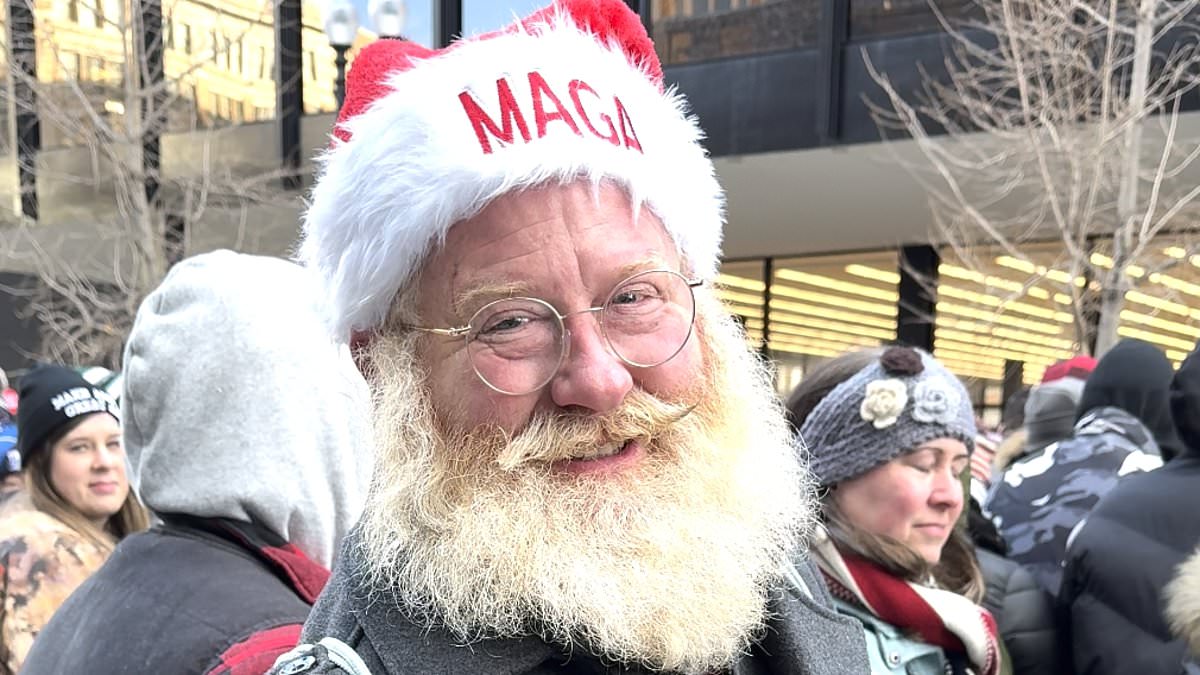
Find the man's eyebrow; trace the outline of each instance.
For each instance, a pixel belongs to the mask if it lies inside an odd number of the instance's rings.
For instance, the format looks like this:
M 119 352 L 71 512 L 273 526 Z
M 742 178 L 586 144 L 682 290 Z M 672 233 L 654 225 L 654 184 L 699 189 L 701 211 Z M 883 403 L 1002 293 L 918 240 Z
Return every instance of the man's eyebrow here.
M 653 255 L 649 255 L 639 260 L 626 264 L 619 268 L 618 281 L 634 275 L 638 273 L 655 269 L 668 269 L 677 272 L 661 256 Z
M 452 304 L 455 314 L 466 319 L 470 318 L 468 311 L 469 309 L 472 313 L 485 304 L 493 300 L 509 297 L 526 296 L 530 295 L 530 287 L 526 282 L 483 282 L 464 289 L 455 295 Z

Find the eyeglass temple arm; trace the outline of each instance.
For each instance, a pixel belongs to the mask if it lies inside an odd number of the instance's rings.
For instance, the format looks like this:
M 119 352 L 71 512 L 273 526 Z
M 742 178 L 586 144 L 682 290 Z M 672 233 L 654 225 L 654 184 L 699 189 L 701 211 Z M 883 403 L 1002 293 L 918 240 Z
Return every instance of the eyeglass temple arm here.
M 418 326 L 405 324 L 402 327 L 407 329 L 421 331 L 445 336 L 456 337 L 461 336 L 471 331 L 469 326 L 450 328 L 437 328 Z

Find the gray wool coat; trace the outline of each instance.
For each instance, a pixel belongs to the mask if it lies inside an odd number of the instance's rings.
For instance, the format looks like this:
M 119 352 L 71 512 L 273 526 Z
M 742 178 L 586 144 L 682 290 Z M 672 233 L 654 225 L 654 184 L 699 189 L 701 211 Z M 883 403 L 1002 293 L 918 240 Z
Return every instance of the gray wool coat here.
M 417 626 L 406 619 L 401 609 L 378 600 L 368 603 L 352 570 L 362 569 L 354 533 L 348 538 L 336 569 L 305 625 L 300 647 L 279 660 L 270 675 L 398 675 L 405 674 L 452 675 L 633 675 L 649 672 L 634 665 L 606 664 L 587 654 L 566 654 L 561 647 L 534 638 L 491 640 L 465 646 L 446 633 Z M 789 570 L 787 583 L 771 598 L 772 619 L 766 636 L 729 671 L 728 675 L 847 675 L 869 672 L 864 634 L 857 621 L 838 614 L 815 566 L 806 560 Z M 318 642 L 325 638 L 335 638 L 338 642 Z

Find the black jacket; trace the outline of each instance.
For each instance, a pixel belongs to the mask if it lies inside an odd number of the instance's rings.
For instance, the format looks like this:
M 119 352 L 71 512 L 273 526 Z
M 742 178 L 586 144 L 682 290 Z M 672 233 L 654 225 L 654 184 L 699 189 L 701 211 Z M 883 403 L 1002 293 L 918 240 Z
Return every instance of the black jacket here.
M 986 582 L 986 594 L 982 605 L 992 613 L 1010 658 L 1014 675 L 1060 675 L 1059 649 L 1053 604 L 1050 596 L 1021 565 L 991 551 L 981 548 L 975 551 Z
M 312 605 L 328 577 L 328 571 L 273 535 L 244 523 L 167 515 L 162 525 L 122 540 L 108 561 L 69 598 L 38 636 L 21 672 L 31 675 L 62 675 L 68 673 L 207 675 L 256 675 L 268 671 L 276 658 L 294 646 Z
M 1174 459 L 1156 471 L 1127 476 L 1099 502 L 1076 535 L 1068 551 L 1060 600 L 1064 644 L 1071 644 L 1074 673 L 1153 675 L 1159 673 L 1178 673 L 1184 657 L 1184 644 L 1172 635 L 1163 616 L 1163 590 L 1172 577 L 1175 568 L 1193 552 L 1200 535 L 1200 458 L 1188 453 Z

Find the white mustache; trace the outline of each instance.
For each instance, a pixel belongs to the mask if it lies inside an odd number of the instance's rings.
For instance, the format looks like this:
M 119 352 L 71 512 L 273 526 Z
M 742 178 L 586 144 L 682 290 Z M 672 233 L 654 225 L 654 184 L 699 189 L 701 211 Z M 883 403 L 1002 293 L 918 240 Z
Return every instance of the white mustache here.
M 498 441 L 503 446 L 496 452 L 497 462 L 503 470 L 510 471 L 531 463 L 546 463 L 595 454 L 596 450 L 615 444 L 619 446 L 635 438 L 650 451 L 655 441 L 675 425 L 692 413 L 697 405 L 670 403 L 644 392 L 636 391 L 631 393 L 619 409 L 609 414 L 597 417 L 566 414 L 539 414 L 523 429 L 514 436 L 499 435 Z

